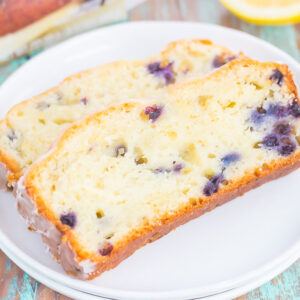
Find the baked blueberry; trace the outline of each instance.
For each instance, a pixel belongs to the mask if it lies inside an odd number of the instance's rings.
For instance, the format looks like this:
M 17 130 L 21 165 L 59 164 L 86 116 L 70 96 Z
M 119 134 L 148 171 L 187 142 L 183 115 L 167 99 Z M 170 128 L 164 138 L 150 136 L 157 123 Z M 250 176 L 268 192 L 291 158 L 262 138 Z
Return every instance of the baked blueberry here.
M 279 146 L 279 139 L 277 135 L 272 133 L 268 135 L 263 139 L 263 145 L 267 148 L 274 148 L 278 146 Z
M 275 82 L 280 86 L 281 86 L 283 81 L 284 77 L 281 71 L 277 69 L 275 69 L 269 78 L 271 80 Z
M 288 116 L 289 112 L 288 108 L 279 104 L 270 104 L 267 110 L 267 114 L 271 116 L 277 117 L 278 118 L 282 118 Z
M 296 148 L 295 142 L 294 144 L 292 141 L 290 141 L 286 143 L 281 143 L 279 147 L 278 148 L 278 153 L 283 156 L 288 156 L 294 152 Z
M 232 60 L 236 59 L 236 55 L 235 57 L 234 55 L 228 56 L 229 55 L 225 56 L 226 62 L 232 61 Z
M 221 160 L 223 163 L 224 167 L 226 167 L 230 165 L 230 164 L 235 162 L 239 160 L 240 159 L 240 155 L 237 153 L 232 153 L 225 155 Z
M 267 111 L 262 107 L 257 107 L 256 110 L 253 111 L 251 115 L 251 121 L 255 124 L 260 124 L 264 119 L 267 113 Z
M 173 70 L 172 71 L 173 62 L 170 63 L 164 67 L 163 67 L 161 62 L 154 62 L 149 64 L 148 63 L 147 68 L 148 72 L 152 74 L 157 77 L 164 78 L 165 82 L 167 85 L 174 82 L 175 80 L 175 76 Z
M 74 212 L 69 212 L 65 214 L 62 214 L 60 217 L 60 219 L 61 223 L 70 227 L 73 228 L 76 226 L 77 220 L 76 216 Z
M 183 166 L 182 164 L 175 164 L 173 167 L 173 171 L 177 173 L 178 173 L 182 170 Z
M 101 256 L 105 256 L 109 255 L 112 251 L 113 250 L 113 246 L 110 242 L 106 241 L 105 243 L 104 241 L 99 250 L 99 252 Z
M 163 108 L 164 107 L 160 106 L 155 105 L 153 106 L 149 106 L 145 108 L 144 113 L 149 116 L 149 120 L 152 120 L 150 121 L 155 122 L 160 115 L 161 115 Z
M 212 66 L 215 68 L 218 68 L 222 66 L 228 62 L 236 58 L 235 56 L 227 56 L 217 55 L 212 62 Z
M 224 57 L 224 56 L 219 55 L 217 56 L 216 56 L 212 62 L 212 65 L 214 68 L 218 68 L 222 66 L 226 63 L 226 61 Z
M 288 108 L 290 115 L 293 115 L 291 116 L 298 118 L 296 117 L 300 117 L 300 107 L 298 102 L 297 99 L 294 99 L 292 103 L 293 104 L 290 104 Z
M 213 195 L 212 194 L 217 192 L 219 188 L 219 185 L 224 181 L 224 177 L 223 174 L 219 174 L 217 175 L 213 175 L 210 179 L 206 184 L 203 190 L 204 195 L 209 196 Z
M 276 124 L 274 130 L 277 133 L 281 135 L 288 135 L 291 131 L 291 126 L 287 123 L 278 123 L 280 124 Z

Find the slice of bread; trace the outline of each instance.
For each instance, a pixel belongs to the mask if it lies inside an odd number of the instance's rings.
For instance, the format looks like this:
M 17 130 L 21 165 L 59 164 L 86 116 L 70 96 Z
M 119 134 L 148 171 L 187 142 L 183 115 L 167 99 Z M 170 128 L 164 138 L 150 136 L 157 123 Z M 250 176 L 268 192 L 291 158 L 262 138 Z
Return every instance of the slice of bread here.
M 115 266 L 141 246 L 153 241 L 178 226 L 236 197 L 257 186 L 290 172 L 299 166 L 300 150 L 300 109 L 296 88 L 287 67 L 274 63 L 261 63 L 247 59 L 237 59 L 204 78 L 195 80 L 170 87 L 168 94 L 164 99 L 121 103 L 89 116 L 77 122 L 67 129 L 48 154 L 31 166 L 19 183 L 17 188 L 18 208 L 31 227 L 41 233 L 44 239 L 67 272 L 84 279 L 90 279 Z
M 8 174 L 8 186 L 13 186 L 15 182 L 23 173 L 25 168 L 33 163 L 39 156 L 47 151 L 49 147 L 62 131 L 68 127 L 72 122 L 92 112 L 99 110 L 112 102 L 134 98 L 162 97 L 168 87 L 172 84 L 194 76 L 202 76 L 231 60 L 235 57 L 229 50 L 205 40 L 187 40 L 170 43 L 165 50 L 158 55 L 141 61 L 122 61 L 110 63 L 69 77 L 56 87 L 38 96 L 14 106 L 0 123 L 0 168 L 2 165 L 2 173 Z M 6 175 L 2 179 L 2 185 L 6 184 Z

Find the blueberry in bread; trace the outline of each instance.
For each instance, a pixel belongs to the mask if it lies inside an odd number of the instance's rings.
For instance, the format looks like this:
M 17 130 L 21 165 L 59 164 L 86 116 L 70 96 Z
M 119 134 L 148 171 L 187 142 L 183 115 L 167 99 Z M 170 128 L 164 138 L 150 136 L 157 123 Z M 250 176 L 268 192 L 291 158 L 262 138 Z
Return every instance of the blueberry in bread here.
M 77 74 L 68 78 L 56 87 L 38 96 L 14 106 L 0 123 L 0 169 L 2 166 L 2 186 L 6 184 L 6 174 L 8 174 L 9 187 L 13 185 L 16 180 L 22 175 L 25 168 L 36 160 L 39 156 L 47 151 L 49 147 L 61 132 L 74 121 L 90 113 L 100 109 L 114 101 L 122 99 L 156 97 L 161 97 L 170 85 L 194 76 L 202 76 L 222 65 L 219 63 L 216 67 L 215 60 L 222 61 L 223 65 L 234 56 L 230 51 L 223 47 L 204 40 L 187 40 L 170 43 L 165 50 L 158 55 L 141 61 L 123 61 L 111 63 Z
M 66 271 L 83 279 L 90 279 L 115 266 L 141 246 L 153 241 L 178 226 L 270 180 L 285 175 L 300 166 L 300 108 L 296 89 L 287 66 L 274 63 L 261 63 L 247 59 L 239 59 L 231 62 L 206 77 L 171 86 L 163 99 L 132 101 L 112 105 L 77 122 L 67 129 L 48 154 L 30 167 L 18 184 L 17 193 L 19 210 L 31 227 L 39 231 L 55 256 L 59 259 Z

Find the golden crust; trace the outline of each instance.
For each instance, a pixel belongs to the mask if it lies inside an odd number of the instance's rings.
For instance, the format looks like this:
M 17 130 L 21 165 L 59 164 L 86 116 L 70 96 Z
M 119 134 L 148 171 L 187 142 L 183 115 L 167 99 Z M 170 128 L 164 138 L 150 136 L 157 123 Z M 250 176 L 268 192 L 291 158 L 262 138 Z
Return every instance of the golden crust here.
M 32 180 L 39 167 L 43 167 L 46 163 L 54 157 L 56 153 L 80 127 L 85 126 L 90 122 L 96 119 L 101 123 L 101 116 L 125 107 L 129 109 L 136 104 L 134 103 L 125 103 L 112 106 L 108 109 L 89 116 L 71 126 L 61 137 L 53 147 L 54 151 L 41 161 L 34 164 L 35 167 L 30 168 L 25 178 L 23 183 L 30 198 L 35 202 L 39 214 L 41 214 L 57 227 L 56 228 L 63 234 L 62 243 L 70 245 L 75 257 L 78 262 L 83 261 L 88 259 L 97 264 L 96 271 L 90 274 L 88 279 L 94 278 L 105 271 L 115 267 L 124 259 L 132 254 L 138 249 L 144 245 L 155 240 L 188 221 L 201 215 L 243 194 L 248 191 L 269 181 L 285 175 L 300 167 L 300 152 L 299 150 L 291 156 L 278 159 L 253 170 L 249 170 L 243 177 L 236 181 L 232 181 L 220 188 L 218 192 L 209 197 L 205 197 L 197 199 L 189 199 L 189 204 L 183 206 L 173 214 L 167 214 L 148 224 L 146 223 L 139 229 L 131 232 L 128 236 L 114 245 L 114 249 L 109 256 L 102 257 L 95 253 L 89 253 L 83 249 L 73 232 L 68 226 L 62 224 L 56 217 L 53 211 L 48 208 L 39 194 L 39 190 L 32 184 Z M 287 66 L 281 65 L 274 63 L 264 63 L 263 66 L 279 69 L 290 81 L 287 85 L 288 91 L 297 95 L 297 91 L 295 85 L 292 81 L 292 75 L 288 70 Z M 230 69 L 237 64 L 262 64 L 246 58 L 242 60 L 233 61 L 208 77 L 217 78 L 223 75 L 226 70 Z M 188 84 L 193 85 L 197 83 L 197 80 L 192 80 Z M 177 89 L 173 87 L 171 92 Z
M 196 44 L 211 45 L 215 45 L 213 46 L 222 50 L 222 54 L 227 55 L 232 55 L 232 52 L 228 49 L 222 45 L 214 44 L 209 40 L 199 39 L 195 39 L 189 40 L 183 39 L 181 40 L 174 41 L 169 43 L 165 49 L 166 50 L 163 50 L 161 54 L 163 55 L 167 55 L 171 52 L 179 45 L 181 45 L 186 48 L 189 54 L 193 54 L 194 52 L 197 56 L 198 53 L 195 53 L 191 46 L 192 45 Z

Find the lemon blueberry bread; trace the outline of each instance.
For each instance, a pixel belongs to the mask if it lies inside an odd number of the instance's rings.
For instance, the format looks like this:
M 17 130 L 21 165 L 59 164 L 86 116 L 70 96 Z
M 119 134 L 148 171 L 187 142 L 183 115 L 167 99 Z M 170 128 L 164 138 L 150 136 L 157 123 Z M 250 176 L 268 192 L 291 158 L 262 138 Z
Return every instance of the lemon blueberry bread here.
M 300 108 L 296 89 L 287 66 L 273 63 L 261 63 L 247 59 L 236 59 L 202 79 L 196 79 L 170 87 L 166 96 L 162 99 L 131 101 L 112 105 L 77 122 L 66 130 L 47 155 L 33 164 L 19 181 L 17 188 L 18 208 L 31 228 L 40 232 L 51 251 L 61 262 L 66 271 L 83 279 L 90 279 L 113 267 L 140 247 L 158 238 L 178 226 L 224 203 L 265 182 L 283 175 L 299 167 L 300 150 Z
M 38 96 L 14 106 L 0 123 L 0 162 L 2 178 L 2 186 L 6 184 L 6 175 L 8 174 L 9 187 L 13 185 L 16 180 L 22 175 L 25 168 L 33 162 L 42 154 L 47 151 L 51 144 L 64 129 L 77 119 L 102 108 L 113 101 L 118 101 L 122 99 L 152 97 L 160 97 L 171 84 L 196 75 L 201 76 L 231 60 L 235 57 L 229 50 L 205 40 L 187 40 L 170 43 L 159 55 L 140 61 L 123 61 L 111 63 L 69 77 L 58 86 Z

